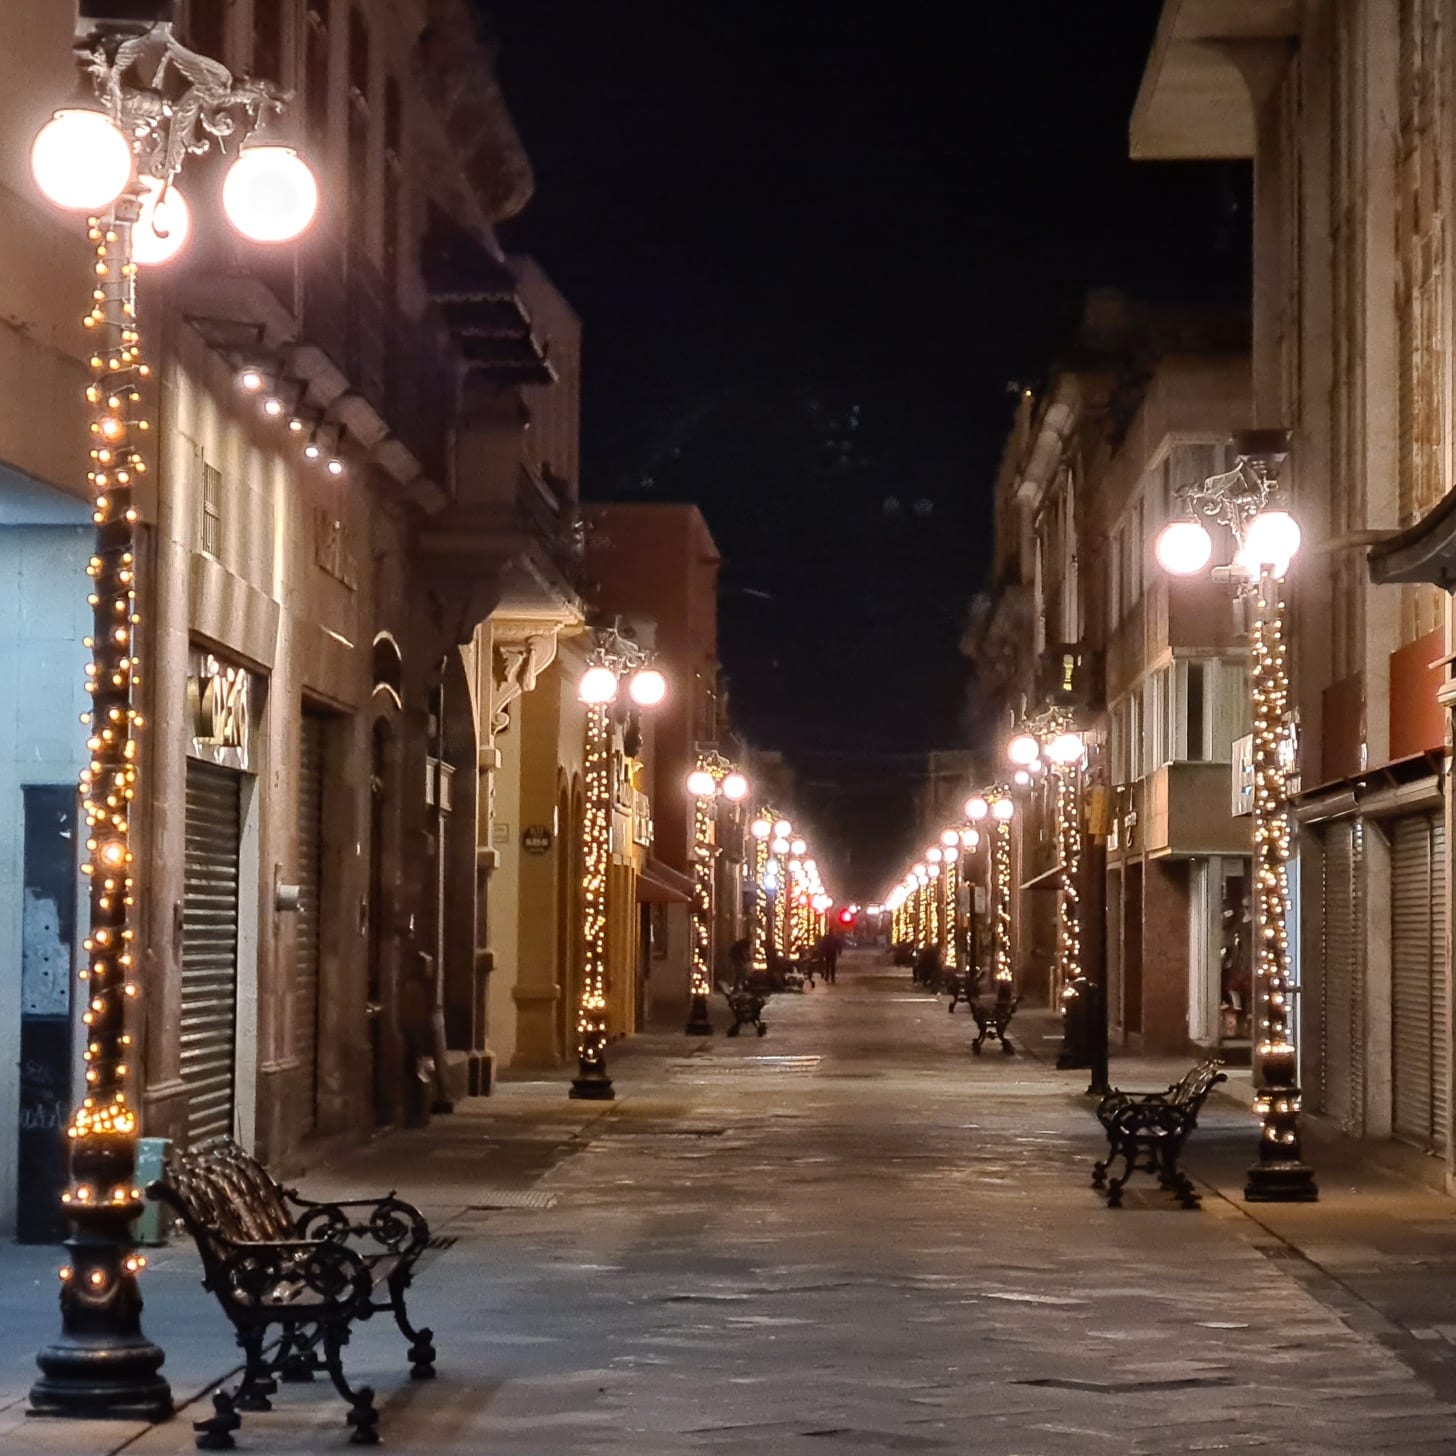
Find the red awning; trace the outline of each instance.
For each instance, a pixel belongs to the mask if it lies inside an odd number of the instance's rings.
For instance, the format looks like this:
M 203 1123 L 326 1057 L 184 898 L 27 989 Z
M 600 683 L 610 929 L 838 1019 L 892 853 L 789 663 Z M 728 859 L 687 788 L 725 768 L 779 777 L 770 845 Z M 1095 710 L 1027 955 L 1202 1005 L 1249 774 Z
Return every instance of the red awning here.
M 660 903 L 690 903 L 692 884 L 688 876 L 675 870 L 649 855 L 637 880 L 637 899 L 639 903 L 655 904 Z

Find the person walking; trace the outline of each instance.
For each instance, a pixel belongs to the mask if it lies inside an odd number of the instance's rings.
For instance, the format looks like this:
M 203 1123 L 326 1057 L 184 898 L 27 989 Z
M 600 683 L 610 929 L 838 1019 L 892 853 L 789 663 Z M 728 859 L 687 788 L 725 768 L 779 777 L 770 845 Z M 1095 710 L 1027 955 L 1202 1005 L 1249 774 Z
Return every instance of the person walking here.
M 843 937 L 835 930 L 830 929 L 823 938 L 823 977 L 826 983 L 836 983 L 838 960 L 844 946 Z

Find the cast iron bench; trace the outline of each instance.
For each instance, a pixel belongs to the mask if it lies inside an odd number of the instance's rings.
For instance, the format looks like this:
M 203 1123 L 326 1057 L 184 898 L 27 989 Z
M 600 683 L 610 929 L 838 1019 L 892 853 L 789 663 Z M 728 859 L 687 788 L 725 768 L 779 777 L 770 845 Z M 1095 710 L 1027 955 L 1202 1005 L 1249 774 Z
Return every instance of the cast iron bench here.
M 1093 1166 L 1092 1187 L 1105 1188 L 1108 1207 L 1120 1207 L 1123 1187 L 1133 1172 L 1141 1169 L 1157 1176 L 1161 1186 L 1174 1192 L 1185 1209 L 1197 1208 L 1199 1200 L 1191 1181 L 1181 1170 L 1179 1158 L 1207 1097 L 1217 1083 L 1227 1080 L 1216 1061 L 1208 1058 L 1192 1067 L 1179 1082 L 1160 1092 L 1126 1092 L 1115 1088 L 1097 1106 L 1097 1116 L 1106 1131 L 1109 1145 L 1107 1157 Z M 1110 1165 L 1119 1157 L 1123 1159 L 1122 1175 L 1107 1181 Z
M 978 1028 L 978 1034 L 970 1048 L 975 1055 L 980 1055 L 985 1041 L 989 1038 L 999 1041 L 1004 1055 L 1014 1054 L 1014 1048 L 1007 1035 L 1007 1030 L 1021 999 L 1020 995 L 998 995 L 990 999 L 978 997 L 968 1000 L 969 1008 Z
M 720 989 L 734 1017 L 734 1022 L 727 1028 L 727 1036 L 738 1036 L 743 1026 L 750 1024 L 755 1027 L 759 1036 L 766 1035 L 767 1025 L 760 1018 L 766 999 L 765 994 L 742 985 L 732 986 L 720 982 Z
M 958 1003 L 972 1006 L 981 986 L 982 977 L 980 973 L 973 974 L 969 971 L 954 970 L 945 972 L 942 977 L 941 992 L 951 997 L 948 1011 L 953 1014 Z
M 410 1344 L 411 1377 L 432 1378 L 436 1356 L 430 1328 L 414 1329 L 405 1312 L 405 1296 L 415 1264 L 430 1239 L 428 1225 L 417 1209 L 393 1196 L 333 1203 L 308 1200 L 277 1183 L 264 1167 L 230 1138 L 216 1138 L 169 1157 L 162 1177 L 146 1191 L 175 1210 L 194 1240 L 203 1264 L 203 1286 L 217 1297 L 245 1354 L 245 1369 L 237 1389 L 214 1394 L 214 1415 L 194 1424 L 198 1449 L 230 1449 L 242 1410 L 270 1410 L 278 1379 L 307 1382 L 323 1369 L 351 1408 L 347 1419 L 355 1444 L 376 1444 L 378 1416 L 369 1386 L 350 1387 L 340 1359 L 354 1323 L 388 1310 Z M 276 1330 L 276 1343 L 265 1349 L 265 1339 Z

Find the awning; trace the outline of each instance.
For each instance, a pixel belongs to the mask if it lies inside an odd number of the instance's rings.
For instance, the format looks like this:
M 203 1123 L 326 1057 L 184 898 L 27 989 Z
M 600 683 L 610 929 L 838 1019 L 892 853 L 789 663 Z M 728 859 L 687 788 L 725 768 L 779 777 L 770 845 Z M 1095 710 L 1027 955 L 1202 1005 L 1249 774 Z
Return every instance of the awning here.
M 1024 882 L 1019 887 L 1022 892 L 1035 889 L 1052 889 L 1059 888 L 1064 867 L 1059 863 Z
M 1456 493 L 1448 493 L 1423 517 L 1408 527 L 1373 546 L 1368 553 L 1369 573 L 1374 584 L 1431 583 L 1449 592 L 1456 587 Z
M 637 881 L 637 899 L 639 903 L 651 904 L 690 903 L 692 890 L 692 883 L 688 876 L 668 866 L 649 854 Z

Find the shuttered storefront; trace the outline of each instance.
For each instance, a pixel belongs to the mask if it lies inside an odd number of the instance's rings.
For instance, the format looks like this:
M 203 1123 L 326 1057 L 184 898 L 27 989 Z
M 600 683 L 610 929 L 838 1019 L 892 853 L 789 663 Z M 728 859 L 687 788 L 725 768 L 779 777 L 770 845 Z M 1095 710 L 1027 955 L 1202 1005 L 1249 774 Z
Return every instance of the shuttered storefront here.
M 187 1131 L 189 1143 L 233 1131 L 234 1118 L 241 779 L 236 771 L 189 758 L 186 773 L 186 826 L 180 1042 L 182 1079 L 189 1092 Z
M 1397 819 L 1391 823 L 1392 1125 L 1396 1137 L 1424 1148 L 1443 1150 L 1447 1125 L 1447 1067 L 1449 1051 L 1444 960 L 1445 847 L 1442 820 L 1438 814 L 1420 814 Z
M 1363 1081 L 1358 1017 L 1361 1004 L 1359 894 L 1362 825 L 1357 820 L 1347 819 L 1332 822 L 1323 835 L 1321 971 L 1320 988 L 1321 1110 L 1346 1128 L 1359 1128 Z
M 322 876 L 322 837 L 325 719 L 320 715 L 305 713 L 301 721 L 299 765 L 297 838 L 297 871 L 300 894 L 296 931 L 294 989 L 295 1036 L 298 1056 L 306 1072 L 309 1094 L 305 1115 L 309 1131 L 317 1124 L 317 1074 Z

